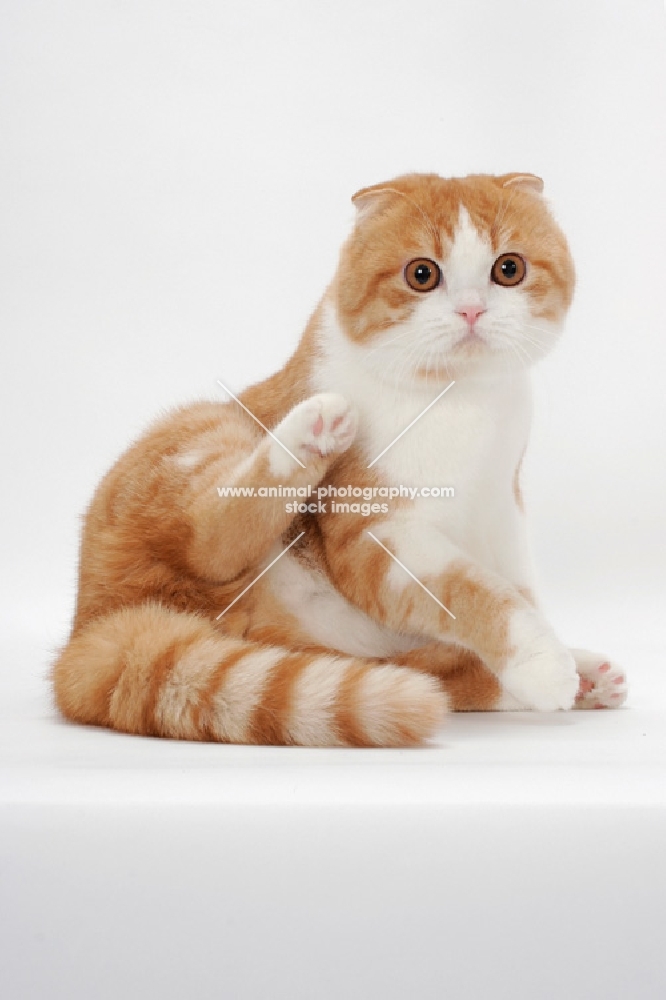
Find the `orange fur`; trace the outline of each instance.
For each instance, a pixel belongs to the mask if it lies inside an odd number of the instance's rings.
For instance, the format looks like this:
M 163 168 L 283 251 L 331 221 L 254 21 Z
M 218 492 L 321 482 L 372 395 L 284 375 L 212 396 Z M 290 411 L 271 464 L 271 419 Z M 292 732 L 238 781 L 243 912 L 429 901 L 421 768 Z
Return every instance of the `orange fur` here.
M 239 498 L 218 498 L 216 484 L 269 485 L 287 481 L 270 470 L 270 440 L 237 404 L 202 403 L 177 410 L 156 424 L 122 456 L 100 484 L 88 511 L 82 538 L 78 597 L 71 638 L 53 668 L 57 705 L 68 719 L 133 733 L 176 738 L 274 744 L 305 742 L 355 746 L 421 744 L 433 734 L 449 704 L 456 710 L 489 709 L 498 698 L 497 672 L 511 652 L 506 626 L 512 610 L 527 604 L 526 595 L 509 586 L 489 586 L 463 558 L 428 585 L 445 605 L 463 610 L 455 622 L 414 584 L 396 592 L 386 583 L 390 558 L 364 534 L 382 521 L 381 513 L 362 518 L 288 514 L 281 498 L 254 506 Z M 401 276 L 405 260 L 429 249 L 434 257 L 446 253 L 459 205 L 464 205 L 473 223 L 488 234 L 497 253 L 507 246 L 531 259 L 528 291 L 540 316 L 561 316 L 570 303 L 575 278 L 565 242 L 536 193 L 539 179 L 517 174 L 499 178 L 483 175 L 445 181 L 434 175 L 409 175 L 358 193 L 359 223 L 342 250 L 339 269 L 329 291 L 348 337 L 359 344 L 411 314 L 415 298 Z M 313 642 L 263 579 L 236 600 L 257 575 L 275 546 L 290 542 L 301 530 L 306 533 L 293 553 L 334 584 L 340 593 L 374 620 L 400 632 L 422 635 L 423 648 L 382 660 L 346 656 Z M 281 371 L 244 392 L 242 402 L 272 430 L 310 394 L 320 310 L 316 311 L 295 353 Z M 305 470 L 294 464 L 289 484 L 376 485 L 381 481 L 354 446 L 343 454 L 311 455 Z M 321 676 L 331 688 L 319 698 L 308 678 Z M 517 468 L 513 488 L 521 505 Z M 217 616 L 234 600 L 234 607 L 218 621 Z
M 488 234 L 495 254 L 511 249 L 529 258 L 531 265 L 527 287 L 538 306 L 535 315 L 553 318 L 567 309 L 573 294 L 574 270 L 565 239 L 555 227 L 542 200 L 534 196 L 533 185 L 524 186 L 505 183 L 520 175 L 487 176 L 476 175 L 444 182 L 436 175 L 409 175 L 358 193 L 354 198 L 371 203 L 361 237 L 355 232 L 344 247 L 336 281 L 337 303 L 349 337 L 362 341 L 406 316 L 411 308 L 413 297 L 402 279 L 402 268 L 410 257 L 423 256 L 429 247 L 432 257 L 442 256 L 442 244 L 450 243 L 459 205 L 465 205 L 473 224 Z

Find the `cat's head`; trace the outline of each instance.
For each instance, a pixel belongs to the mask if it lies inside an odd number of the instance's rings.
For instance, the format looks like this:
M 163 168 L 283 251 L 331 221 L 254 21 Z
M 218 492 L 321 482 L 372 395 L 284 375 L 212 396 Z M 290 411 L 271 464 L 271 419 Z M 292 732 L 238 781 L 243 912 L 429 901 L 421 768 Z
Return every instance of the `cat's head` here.
M 367 349 L 367 363 L 395 382 L 459 376 L 475 372 L 509 371 L 523 368 L 545 355 L 557 338 L 574 291 L 574 270 L 567 243 L 541 196 L 542 180 L 530 174 L 472 175 L 458 179 L 443 179 L 436 175 L 412 174 L 359 191 L 353 199 L 358 211 L 355 228 L 343 249 L 333 289 L 339 320 L 348 338 Z

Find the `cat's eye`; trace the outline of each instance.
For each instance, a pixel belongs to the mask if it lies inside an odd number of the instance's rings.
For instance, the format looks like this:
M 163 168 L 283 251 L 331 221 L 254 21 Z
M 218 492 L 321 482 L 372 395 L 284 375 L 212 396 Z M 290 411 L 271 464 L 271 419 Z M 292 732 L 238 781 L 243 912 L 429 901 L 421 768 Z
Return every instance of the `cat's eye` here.
M 492 268 L 491 273 L 491 277 L 494 282 L 503 286 L 513 286 L 519 284 L 524 279 L 526 272 L 526 263 L 522 256 L 512 253 L 499 255 Z
M 437 263 L 432 260 L 425 258 L 417 258 L 409 263 L 406 267 L 404 272 L 404 276 L 407 283 L 413 290 L 420 292 L 427 292 L 433 289 L 439 285 L 441 278 L 441 272 Z

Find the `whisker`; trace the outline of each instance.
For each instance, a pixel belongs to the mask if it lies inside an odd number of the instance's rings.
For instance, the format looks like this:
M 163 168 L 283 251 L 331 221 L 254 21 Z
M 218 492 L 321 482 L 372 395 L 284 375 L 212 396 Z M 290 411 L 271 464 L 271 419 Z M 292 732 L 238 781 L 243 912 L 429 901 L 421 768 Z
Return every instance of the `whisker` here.
M 366 357 L 374 353 L 378 350 L 383 349 L 411 334 L 415 332 L 411 329 L 407 329 L 398 334 L 397 336 L 387 341 L 379 343 L 374 347 L 368 351 Z

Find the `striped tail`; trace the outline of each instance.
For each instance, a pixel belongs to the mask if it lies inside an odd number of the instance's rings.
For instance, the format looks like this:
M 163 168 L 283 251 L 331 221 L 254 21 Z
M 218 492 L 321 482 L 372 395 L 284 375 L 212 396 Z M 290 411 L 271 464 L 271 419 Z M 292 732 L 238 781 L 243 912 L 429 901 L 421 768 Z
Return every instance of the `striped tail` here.
M 76 631 L 52 668 L 57 705 L 67 718 L 83 723 L 102 725 L 130 733 L 180 739 L 266 745 L 403 747 L 424 744 L 440 726 L 447 709 L 447 696 L 435 678 L 411 669 L 339 655 L 308 651 L 294 652 L 222 635 L 207 619 L 151 604 L 116 611 Z

